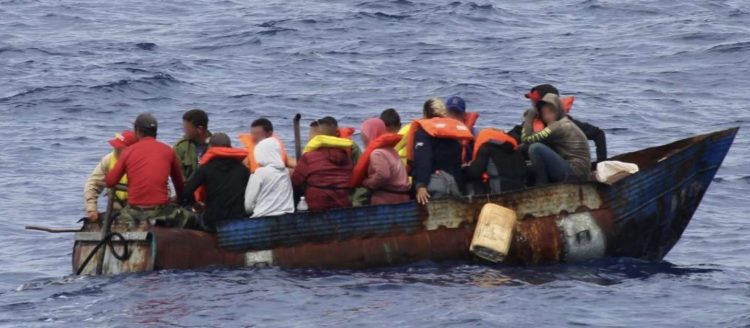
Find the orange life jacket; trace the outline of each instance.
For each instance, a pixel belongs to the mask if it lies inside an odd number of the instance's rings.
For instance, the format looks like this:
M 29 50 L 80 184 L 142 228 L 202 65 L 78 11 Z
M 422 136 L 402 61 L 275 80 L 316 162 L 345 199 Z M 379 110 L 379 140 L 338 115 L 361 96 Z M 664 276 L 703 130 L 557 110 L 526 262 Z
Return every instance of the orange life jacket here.
M 465 115 L 464 119 L 464 123 L 470 131 L 473 131 L 475 125 L 479 117 L 479 114 L 475 112 L 466 112 Z
M 504 132 L 497 129 L 488 128 L 480 131 L 475 142 L 473 150 L 473 158 L 476 158 L 478 152 L 482 145 L 488 142 L 509 143 L 513 146 L 514 150 L 518 150 L 518 144 L 517 140 Z
M 561 102 L 563 107 L 563 111 L 567 114 L 570 110 L 571 109 L 575 99 L 572 95 L 569 97 L 561 98 Z M 542 131 L 545 127 L 545 125 L 543 121 L 539 118 L 538 118 L 534 120 L 533 125 L 533 132 L 536 133 Z
M 259 165 L 255 159 L 254 154 L 255 141 L 250 134 L 240 134 L 239 137 L 240 142 L 246 147 L 247 155 L 247 162 L 246 164 L 251 173 L 258 169 Z M 278 141 L 281 149 L 282 156 L 282 160 L 286 166 L 287 160 L 287 153 L 284 145 L 280 138 L 278 138 L 275 134 L 271 137 Z
M 367 176 L 370 157 L 373 151 L 382 148 L 392 148 L 401 141 L 402 137 L 401 135 L 389 133 L 380 136 L 369 143 L 363 154 L 360 158 L 355 168 L 354 168 L 350 184 L 352 188 L 360 187 Z
M 201 157 L 200 161 L 200 165 L 204 165 L 209 162 L 213 159 L 218 158 L 228 158 L 235 159 L 241 161 L 248 156 L 247 151 L 243 149 L 227 147 L 209 147 L 205 154 Z M 196 201 L 204 202 L 206 198 L 205 186 L 200 186 L 194 193 Z
M 436 117 L 436 118 L 416 120 L 411 125 L 411 129 L 409 132 L 407 142 L 407 157 L 408 161 L 414 161 L 414 137 L 417 131 L 423 130 L 429 135 L 435 138 L 448 139 L 452 139 L 460 141 L 468 140 L 469 141 L 475 139 L 468 127 L 463 123 L 455 119 L 449 118 Z
M 473 159 L 475 159 L 481 146 L 488 142 L 504 143 L 508 143 L 512 145 L 514 150 L 518 150 L 518 141 L 514 138 L 504 132 L 497 129 L 488 128 L 480 131 L 475 142 L 473 152 Z M 485 172 L 482 176 L 482 180 L 485 184 L 489 182 L 489 175 Z
M 479 114 L 475 112 L 466 112 L 464 119 L 464 123 L 469 130 L 473 134 L 474 132 L 474 127 L 479 117 Z M 470 141 L 468 140 L 461 140 L 462 148 L 462 162 L 466 162 L 466 156 L 469 151 Z
M 353 135 L 355 132 L 356 131 L 355 128 L 349 127 L 340 127 L 342 128 L 338 128 L 338 135 L 340 138 L 351 139 L 352 139 Z

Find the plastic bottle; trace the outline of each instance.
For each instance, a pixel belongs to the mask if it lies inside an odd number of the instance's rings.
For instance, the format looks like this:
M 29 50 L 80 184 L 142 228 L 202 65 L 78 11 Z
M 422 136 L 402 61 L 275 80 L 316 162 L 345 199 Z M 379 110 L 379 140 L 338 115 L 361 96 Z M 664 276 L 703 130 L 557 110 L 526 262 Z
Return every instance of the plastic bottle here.
M 307 204 L 304 196 L 302 196 L 299 201 L 297 205 L 297 212 L 301 212 L 308 211 L 308 204 Z

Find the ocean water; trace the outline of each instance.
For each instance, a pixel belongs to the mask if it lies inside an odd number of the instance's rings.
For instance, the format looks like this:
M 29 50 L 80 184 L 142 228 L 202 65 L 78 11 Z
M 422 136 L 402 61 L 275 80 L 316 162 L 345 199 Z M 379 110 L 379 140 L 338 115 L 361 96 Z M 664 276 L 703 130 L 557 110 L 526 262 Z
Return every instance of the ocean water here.
M 17 327 L 268 327 L 374 327 L 499 326 L 692 327 L 750 327 L 750 135 L 750 1 L 664 1 L 382 1 L 202 1 L 0 0 L 0 255 L 0 326 Z M 160 139 L 171 144 L 180 137 L 182 111 L 198 107 L 210 112 L 210 129 L 235 135 L 246 130 L 253 118 L 270 117 L 283 137 L 291 140 L 291 117 L 299 111 L 305 120 L 330 115 L 351 127 L 389 107 L 397 108 L 404 119 L 418 117 L 423 100 L 435 96 L 463 95 L 470 110 L 480 111 L 479 126 L 509 128 L 518 122 L 528 104 L 522 93 L 539 83 L 554 83 L 563 94 L 577 97 L 572 115 L 606 129 L 611 155 L 733 126 L 744 127 L 680 242 L 661 263 L 615 258 L 579 264 L 520 268 L 459 263 L 419 263 L 404 267 L 358 271 L 340 271 L 263 269 L 172 271 L 104 277 L 71 276 L 72 235 L 24 231 L 24 224 L 73 227 L 83 214 L 82 190 L 85 178 L 108 148 L 107 138 L 128 127 L 139 112 L 153 112 L 160 121 Z

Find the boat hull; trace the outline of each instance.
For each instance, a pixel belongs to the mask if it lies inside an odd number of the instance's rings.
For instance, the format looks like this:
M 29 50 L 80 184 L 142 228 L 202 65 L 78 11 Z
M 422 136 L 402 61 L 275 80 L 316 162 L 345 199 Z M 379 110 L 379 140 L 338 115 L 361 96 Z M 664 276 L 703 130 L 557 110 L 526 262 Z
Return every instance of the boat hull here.
M 515 210 L 518 217 L 506 263 L 532 264 L 582 261 L 605 256 L 624 256 L 654 261 L 662 259 L 681 237 L 724 158 L 737 132 L 736 128 L 682 140 L 666 145 L 618 156 L 612 159 L 639 164 L 641 171 L 611 186 L 597 183 L 559 184 L 495 195 L 469 198 L 436 200 L 425 206 L 409 203 L 385 206 L 372 206 L 315 213 L 302 213 L 276 217 L 231 221 L 221 226 L 217 235 L 197 231 L 152 227 L 128 238 L 130 257 L 122 262 L 105 250 L 103 273 L 110 274 L 167 269 L 186 269 L 210 266 L 232 266 L 271 265 L 285 267 L 361 268 L 397 265 L 424 260 L 468 260 L 473 258 L 469 249 L 476 221 L 483 206 L 489 202 Z M 74 271 L 99 240 L 82 232 L 77 235 L 73 256 Z M 122 242 L 113 242 L 115 251 L 122 252 Z M 82 273 L 91 273 L 93 265 L 89 263 Z

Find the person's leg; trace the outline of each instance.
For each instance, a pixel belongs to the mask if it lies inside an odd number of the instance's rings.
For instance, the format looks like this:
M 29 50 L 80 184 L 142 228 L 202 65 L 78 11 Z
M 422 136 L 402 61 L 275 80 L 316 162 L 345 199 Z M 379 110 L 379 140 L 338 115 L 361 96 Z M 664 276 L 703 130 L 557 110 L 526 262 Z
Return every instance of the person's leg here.
M 569 163 L 565 160 L 553 150 L 547 146 L 541 143 L 534 143 L 529 148 L 529 156 L 532 162 L 534 173 L 535 173 L 536 185 L 543 185 L 549 183 L 566 181 L 570 176 L 571 171 Z

